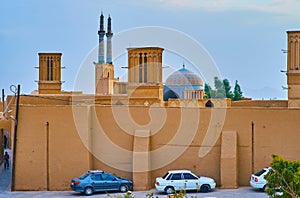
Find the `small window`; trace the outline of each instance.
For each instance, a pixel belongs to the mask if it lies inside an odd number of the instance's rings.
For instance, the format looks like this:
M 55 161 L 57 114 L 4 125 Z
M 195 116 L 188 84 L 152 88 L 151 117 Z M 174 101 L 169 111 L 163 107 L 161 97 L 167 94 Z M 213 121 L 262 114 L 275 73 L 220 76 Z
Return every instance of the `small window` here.
M 210 108 L 214 107 L 214 104 L 209 100 L 205 105 L 205 107 L 210 107 Z
M 183 173 L 184 179 L 199 179 L 193 175 L 189 173 Z
M 105 173 L 101 175 L 103 180 L 107 180 L 111 181 L 115 179 L 115 177 L 109 174 L 105 174 Z
M 100 174 L 92 174 L 91 177 L 92 180 L 96 181 L 100 181 L 101 179 Z
M 142 83 L 143 81 L 143 64 L 142 53 L 138 54 L 140 55 L 139 58 L 139 83 Z
M 176 173 L 172 175 L 171 180 L 181 180 L 182 178 L 181 177 L 181 173 Z
M 144 71 L 144 82 L 146 83 L 148 81 L 147 76 L 147 53 L 144 53 L 144 65 L 143 63 Z
M 47 60 L 47 80 L 52 81 L 53 79 L 53 58 L 52 57 L 48 57 Z

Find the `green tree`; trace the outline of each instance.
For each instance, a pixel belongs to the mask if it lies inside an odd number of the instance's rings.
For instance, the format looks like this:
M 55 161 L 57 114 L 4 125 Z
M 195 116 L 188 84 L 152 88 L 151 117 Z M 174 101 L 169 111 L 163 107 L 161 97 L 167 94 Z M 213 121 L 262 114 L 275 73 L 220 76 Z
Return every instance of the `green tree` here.
M 215 77 L 214 80 L 214 88 L 216 89 L 212 89 L 210 85 L 206 83 L 205 82 L 204 91 L 204 97 L 205 99 L 212 98 L 229 98 L 234 101 L 239 100 L 241 100 L 245 97 L 243 97 L 241 89 L 238 83 L 238 81 L 236 81 L 234 89 L 234 92 L 231 91 L 231 87 L 229 82 L 227 79 L 221 80 L 217 77 Z
M 272 168 L 265 177 L 267 181 L 267 186 L 266 193 L 272 197 L 294 198 L 299 198 L 300 196 L 300 161 L 292 161 L 286 160 L 281 157 L 277 155 L 272 155 L 273 159 L 271 166 Z M 281 193 L 276 192 L 276 189 L 279 189 Z
M 224 84 L 222 80 L 221 80 L 217 77 L 215 77 L 214 80 L 215 89 L 216 89 L 215 91 L 214 98 L 224 98 L 226 97 Z
M 206 83 L 205 82 L 204 89 L 204 98 L 207 99 L 211 98 L 212 89 L 210 85 Z
M 225 80 L 224 78 L 223 82 L 226 98 L 228 98 L 233 99 L 233 95 L 234 96 L 231 90 L 231 87 L 229 82 L 226 78 Z
M 244 99 L 243 98 L 242 92 L 243 93 L 240 87 L 240 85 L 239 85 L 237 80 L 236 80 L 234 88 L 233 96 L 232 100 L 235 101 Z

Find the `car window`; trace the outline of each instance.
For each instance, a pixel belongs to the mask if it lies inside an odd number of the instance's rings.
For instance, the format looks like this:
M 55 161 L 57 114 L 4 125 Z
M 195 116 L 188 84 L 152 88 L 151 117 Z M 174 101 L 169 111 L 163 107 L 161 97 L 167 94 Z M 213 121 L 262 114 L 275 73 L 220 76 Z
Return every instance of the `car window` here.
M 166 178 L 169 174 L 168 171 L 162 178 L 164 179 L 168 179 Z M 171 175 L 172 174 L 170 174 L 170 175 Z
M 168 176 L 164 179 L 169 180 L 170 180 L 172 176 L 172 174 L 168 174 Z
M 113 180 L 116 178 L 114 176 L 106 173 L 102 173 L 104 174 L 101 174 L 103 180 Z
M 199 179 L 193 175 L 189 173 L 183 173 L 184 180 L 185 179 Z
M 266 172 L 267 171 L 263 169 L 259 171 L 254 174 L 254 175 L 258 177 L 262 175 L 262 174 Z
M 78 178 L 82 180 L 86 178 L 89 174 L 88 175 L 87 173 L 82 175 Z
M 91 177 L 92 180 L 96 181 L 100 181 L 101 179 L 100 174 L 92 174 Z
M 181 173 L 174 173 L 173 175 L 172 173 L 171 180 L 181 180 L 182 178 L 181 177 Z

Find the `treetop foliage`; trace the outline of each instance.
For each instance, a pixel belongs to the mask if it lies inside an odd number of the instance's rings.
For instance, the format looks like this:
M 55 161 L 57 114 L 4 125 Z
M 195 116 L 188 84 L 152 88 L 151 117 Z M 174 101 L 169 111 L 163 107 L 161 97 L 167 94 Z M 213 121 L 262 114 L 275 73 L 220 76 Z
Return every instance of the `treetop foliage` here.
M 221 80 L 217 77 L 215 77 L 214 80 L 214 88 L 216 89 L 212 89 L 210 85 L 206 83 L 205 82 L 204 91 L 204 98 L 208 99 L 209 98 L 229 98 L 234 101 L 241 100 L 244 98 L 242 94 L 243 93 L 239 84 L 238 85 L 238 81 L 236 80 L 233 93 L 231 90 L 231 87 L 229 82 L 228 79 Z
M 267 187 L 266 192 L 270 197 L 295 198 L 299 198 L 300 196 L 300 161 L 292 161 L 286 160 L 281 157 L 277 155 L 272 155 L 273 159 L 271 166 L 272 167 L 265 177 L 267 181 Z

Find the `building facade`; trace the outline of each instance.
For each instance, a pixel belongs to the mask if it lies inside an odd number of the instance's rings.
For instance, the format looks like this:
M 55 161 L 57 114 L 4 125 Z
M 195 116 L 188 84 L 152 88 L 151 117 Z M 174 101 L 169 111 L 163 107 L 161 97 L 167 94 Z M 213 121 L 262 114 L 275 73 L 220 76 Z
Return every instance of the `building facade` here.
M 112 45 L 111 40 L 112 34 L 110 16 L 106 35 L 104 28 L 104 17 L 101 13 L 100 20 L 98 61 L 95 65 L 95 94 L 84 94 L 80 92 L 65 92 L 61 90 L 61 53 L 39 53 L 39 74 L 38 91 L 33 94 L 20 96 L 19 115 L 17 122 L 18 129 L 16 137 L 13 186 L 13 190 L 70 190 L 70 179 L 80 175 L 90 169 L 101 169 L 134 181 L 134 190 L 144 190 L 152 188 L 156 177 L 162 176 L 169 169 L 189 169 L 198 174 L 214 178 L 221 188 L 236 188 L 240 186 L 248 186 L 251 173 L 269 165 L 272 159 L 271 154 L 278 154 L 290 160 L 300 160 L 300 138 L 298 134 L 300 109 L 298 103 L 300 96 L 297 68 L 299 61 L 299 31 L 288 31 L 288 66 L 287 70 L 289 90 L 288 101 L 261 101 L 251 100 L 232 102 L 227 99 L 203 99 L 201 79 L 194 76 L 188 82 L 196 87 L 183 90 L 183 97 L 163 99 L 162 64 L 163 49 L 159 47 L 144 47 L 128 48 L 128 82 L 120 82 L 114 75 L 114 67 L 111 53 Z M 14 131 L 12 127 L 15 123 L 10 119 L 10 127 L 5 127 L 14 137 Z M 107 54 L 105 60 L 104 39 L 107 35 Z M 13 110 L 9 115 L 15 115 L 15 102 L 9 108 Z M 13 96 L 8 96 L 6 101 L 10 101 Z M 4 127 L 4 122 L 0 122 L 0 128 Z

